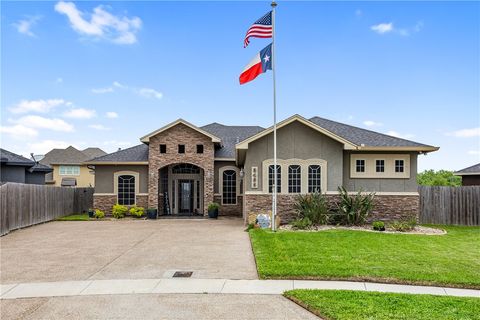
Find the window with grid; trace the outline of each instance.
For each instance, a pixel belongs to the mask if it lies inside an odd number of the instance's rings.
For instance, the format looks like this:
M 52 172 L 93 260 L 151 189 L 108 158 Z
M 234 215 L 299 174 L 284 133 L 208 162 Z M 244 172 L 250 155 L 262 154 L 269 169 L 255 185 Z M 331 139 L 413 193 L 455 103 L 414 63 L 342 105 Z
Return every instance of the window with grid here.
M 175 165 L 172 169 L 172 173 L 175 174 L 198 174 L 200 173 L 200 169 L 199 167 L 192 164 L 178 164 L 180 165 Z
M 274 173 L 274 165 L 270 165 L 268 171 L 268 187 L 269 193 L 272 193 L 273 191 L 274 179 L 275 174 Z M 281 193 L 281 166 L 279 165 L 277 165 L 277 193 Z
M 403 173 L 404 171 L 404 160 L 395 160 L 395 172 L 399 173 Z
M 385 172 L 385 160 L 376 160 L 376 172 Z
M 122 175 L 118 177 L 118 203 L 122 205 L 134 205 L 135 203 L 135 177 L 131 175 Z
M 300 193 L 301 191 L 301 169 L 300 165 L 290 165 L 288 169 L 288 192 L 291 193 Z
M 361 159 L 357 159 L 359 160 L 356 160 L 356 172 L 365 172 L 365 160 Z
M 308 168 L 308 192 L 310 193 L 317 192 L 321 192 L 321 169 L 320 165 L 310 165 Z
M 80 167 L 78 166 L 60 166 L 59 169 L 59 174 L 62 175 L 80 175 Z
M 236 172 L 233 170 L 227 170 L 223 171 L 223 184 L 222 203 L 225 204 L 236 204 Z

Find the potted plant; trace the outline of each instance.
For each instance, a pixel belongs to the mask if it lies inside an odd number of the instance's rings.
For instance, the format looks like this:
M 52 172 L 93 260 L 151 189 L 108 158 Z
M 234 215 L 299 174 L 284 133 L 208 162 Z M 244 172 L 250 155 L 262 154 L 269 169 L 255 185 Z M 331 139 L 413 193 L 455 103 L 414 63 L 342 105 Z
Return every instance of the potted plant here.
M 157 219 L 157 209 L 155 208 L 149 208 L 146 210 L 148 219 Z
M 89 209 L 88 210 L 88 214 L 89 218 L 93 218 L 95 213 L 95 210 L 91 208 Z
M 218 213 L 219 207 L 220 207 L 218 203 L 213 202 L 208 205 L 208 214 L 209 218 L 216 219 L 218 218 Z
M 132 216 L 137 218 L 141 218 L 144 214 L 144 208 L 142 207 L 132 206 L 129 211 Z

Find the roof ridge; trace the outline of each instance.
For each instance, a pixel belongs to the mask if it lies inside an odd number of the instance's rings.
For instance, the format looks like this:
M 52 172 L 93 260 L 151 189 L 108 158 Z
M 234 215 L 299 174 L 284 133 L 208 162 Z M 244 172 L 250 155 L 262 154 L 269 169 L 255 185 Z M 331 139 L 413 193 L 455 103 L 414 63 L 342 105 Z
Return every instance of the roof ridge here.
M 108 153 L 104 155 L 90 159 L 87 161 L 98 160 L 104 157 L 116 154 L 121 152 L 125 152 L 125 151 L 141 146 L 146 144 L 143 143 L 141 143 L 134 146 L 123 149 L 118 150 L 110 153 Z
M 411 140 L 390 135 L 376 131 L 371 130 L 363 128 L 348 124 L 324 118 L 317 116 L 315 116 L 307 120 L 311 122 L 312 122 L 312 119 L 316 118 L 328 121 L 345 126 L 365 131 L 381 135 L 388 137 L 397 139 L 417 144 L 420 144 L 426 146 L 431 146 Z M 317 125 L 319 124 L 313 123 Z

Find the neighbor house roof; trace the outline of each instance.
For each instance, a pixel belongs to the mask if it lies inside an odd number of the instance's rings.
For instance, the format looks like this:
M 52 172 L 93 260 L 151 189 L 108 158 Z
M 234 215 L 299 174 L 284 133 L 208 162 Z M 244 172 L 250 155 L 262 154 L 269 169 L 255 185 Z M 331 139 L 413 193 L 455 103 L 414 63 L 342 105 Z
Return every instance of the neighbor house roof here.
M 29 171 L 43 171 L 48 172 L 52 171 L 52 169 L 42 164 L 36 162 L 32 160 L 4 149 L 0 149 L 0 161 L 2 164 L 9 165 L 29 167 Z
M 222 159 L 235 159 L 235 145 L 251 136 L 255 135 L 259 132 L 264 130 L 264 128 L 257 126 L 229 126 L 221 124 L 215 122 L 204 126 L 200 128 L 220 138 L 221 140 L 221 147 L 215 150 L 215 158 Z
M 142 144 L 115 152 L 98 157 L 85 162 L 87 164 L 107 164 L 120 162 L 124 163 L 137 164 L 148 164 L 149 145 Z
M 46 165 L 79 165 L 86 161 L 98 156 L 107 154 L 104 151 L 98 148 L 88 148 L 83 151 L 78 150 L 72 146 L 70 146 L 65 149 L 53 149 L 46 154 L 39 162 Z
M 468 175 L 480 175 L 480 163 L 479 163 L 472 166 L 465 168 L 454 173 L 454 174 L 459 176 Z

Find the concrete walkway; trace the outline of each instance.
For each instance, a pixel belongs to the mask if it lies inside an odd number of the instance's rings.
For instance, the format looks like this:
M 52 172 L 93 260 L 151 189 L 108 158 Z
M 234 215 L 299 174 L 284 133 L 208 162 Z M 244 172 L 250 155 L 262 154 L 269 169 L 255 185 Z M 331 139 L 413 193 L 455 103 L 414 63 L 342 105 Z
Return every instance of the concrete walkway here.
M 443 295 L 465 297 L 475 297 L 480 298 L 480 290 L 449 288 L 426 286 L 400 285 L 363 282 L 333 281 L 276 280 L 240 280 L 218 279 L 161 279 L 95 280 L 77 281 L 45 282 L 10 284 L 0 285 L 0 299 L 34 298 L 49 297 L 99 295 L 142 294 L 200 294 L 204 293 L 213 294 L 245 294 L 276 295 L 281 294 L 285 291 L 295 289 L 315 289 L 371 291 L 422 294 Z

